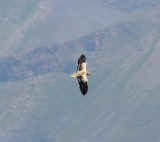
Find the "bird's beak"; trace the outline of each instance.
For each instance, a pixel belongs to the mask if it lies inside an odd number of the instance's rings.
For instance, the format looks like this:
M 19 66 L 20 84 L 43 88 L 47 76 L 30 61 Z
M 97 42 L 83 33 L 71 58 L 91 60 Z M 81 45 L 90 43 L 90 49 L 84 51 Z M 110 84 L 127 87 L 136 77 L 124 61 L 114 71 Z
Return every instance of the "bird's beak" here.
M 87 75 L 91 76 L 91 75 L 88 71 Z

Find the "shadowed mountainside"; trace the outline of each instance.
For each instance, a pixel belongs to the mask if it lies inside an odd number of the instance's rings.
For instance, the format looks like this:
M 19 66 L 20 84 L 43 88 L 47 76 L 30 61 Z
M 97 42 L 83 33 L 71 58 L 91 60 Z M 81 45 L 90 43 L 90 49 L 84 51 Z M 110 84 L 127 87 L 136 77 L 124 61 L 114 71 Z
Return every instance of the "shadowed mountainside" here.
M 96 53 L 96 63 L 107 61 L 108 56 L 114 56 L 114 51 L 122 52 L 120 48 L 135 48 L 139 51 L 144 51 L 147 49 L 149 41 L 157 38 L 158 34 L 160 21 L 158 7 L 146 12 L 141 13 L 142 16 L 132 17 L 135 19 L 129 18 L 126 22 L 120 23 L 117 25 L 97 32 L 76 40 L 74 41 L 56 44 L 48 47 L 40 47 L 33 50 L 28 53 L 20 58 L 17 58 L 13 56 L 7 56 L 1 57 L 0 68 L 1 72 L 0 77 L 1 82 L 5 81 L 9 81 L 20 80 L 26 78 L 48 73 L 53 72 L 60 72 L 69 73 L 73 71 L 77 59 L 76 59 L 79 55 L 79 51 L 82 51 L 87 54 L 91 55 Z M 100 57 L 102 52 L 106 54 L 102 61 Z M 76 54 L 78 56 L 73 56 Z M 113 60 L 117 58 L 113 58 Z

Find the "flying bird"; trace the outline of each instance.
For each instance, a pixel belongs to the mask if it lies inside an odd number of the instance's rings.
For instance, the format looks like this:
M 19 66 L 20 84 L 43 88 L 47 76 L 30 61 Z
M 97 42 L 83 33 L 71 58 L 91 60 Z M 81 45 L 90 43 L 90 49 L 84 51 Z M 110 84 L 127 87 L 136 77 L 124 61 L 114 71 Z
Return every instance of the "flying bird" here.
M 84 54 L 82 54 L 78 59 L 77 72 L 73 72 L 75 73 L 71 74 L 71 77 L 77 77 L 77 78 L 79 85 L 80 90 L 83 95 L 86 95 L 88 91 L 88 82 L 87 75 L 91 75 L 90 74 L 87 70 L 86 68 L 87 64 L 87 62 L 86 58 Z

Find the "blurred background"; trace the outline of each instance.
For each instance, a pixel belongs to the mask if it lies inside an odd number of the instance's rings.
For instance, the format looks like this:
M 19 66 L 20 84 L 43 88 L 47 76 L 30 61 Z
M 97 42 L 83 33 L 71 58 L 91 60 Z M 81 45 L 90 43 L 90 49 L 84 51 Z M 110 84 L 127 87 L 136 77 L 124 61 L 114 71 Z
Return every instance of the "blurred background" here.
M 160 142 L 160 136 L 160 66 L 160 0 L 154 0 L 75 0 L 22 0 L 20 1 L 0 0 L 0 141 L 3 142 Z M 89 79 L 89 90 L 87 96 L 82 96 L 76 79 L 70 78 L 70 74 L 76 70 L 77 60 L 82 53 L 86 55 L 88 63 L 87 67 L 92 76 Z

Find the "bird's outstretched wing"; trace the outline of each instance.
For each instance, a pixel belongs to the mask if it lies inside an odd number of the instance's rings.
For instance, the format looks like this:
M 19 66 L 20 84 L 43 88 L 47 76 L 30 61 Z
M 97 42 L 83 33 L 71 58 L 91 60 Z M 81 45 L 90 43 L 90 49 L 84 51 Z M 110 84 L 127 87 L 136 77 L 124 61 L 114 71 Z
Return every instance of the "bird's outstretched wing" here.
M 86 59 L 85 55 L 83 54 L 78 58 L 78 62 L 77 71 L 81 71 L 83 68 L 82 63 L 86 63 L 87 62 Z
M 85 95 L 87 94 L 88 90 L 88 83 L 87 82 L 83 82 L 82 80 L 82 76 L 78 76 L 77 79 L 79 84 L 79 88 L 80 88 L 82 94 Z
M 86 74 L 81 74 L 83 75 L 77 76 L 78 84 L 79 82 L 79 87 L 83 95 L 86 95 L 88 90 L 88 83 Z M 77 71 L 79 73 L 86 72 L 86 65 L 87 61 L 85 55 L 83 54 L 78 58 L 78 62 Z

